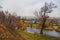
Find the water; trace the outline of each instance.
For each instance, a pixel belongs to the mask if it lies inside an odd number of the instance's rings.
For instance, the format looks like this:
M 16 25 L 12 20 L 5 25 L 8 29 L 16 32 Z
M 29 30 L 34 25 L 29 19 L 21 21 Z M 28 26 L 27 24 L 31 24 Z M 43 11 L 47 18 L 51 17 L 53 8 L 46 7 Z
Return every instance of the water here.
M 47 35 L 58 37 L 60 37 L 60 32 L 58 32 L 54 30 L 53 31 L 43 30 L 43 33 Z M 40 33 L 40 30 L 42 29 L 31 28 L 32 27 L 27 27 L 27 32 L 32 33 Z

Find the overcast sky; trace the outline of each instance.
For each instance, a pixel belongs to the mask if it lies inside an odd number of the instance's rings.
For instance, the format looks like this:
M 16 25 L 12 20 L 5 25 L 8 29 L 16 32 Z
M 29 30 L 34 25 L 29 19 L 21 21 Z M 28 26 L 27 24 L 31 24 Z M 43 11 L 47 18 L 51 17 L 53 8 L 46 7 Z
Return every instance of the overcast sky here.
M 49 16 L 54 17 L 60 17 L 60 1 L 58 0 L 0 0 L 0 4 L 3 8 L 1 9 L 6 10 L 7 10 L 11 13 L 16 12 L 18 14 L 16 15 L 23 16 L 34 16 L 33 11 L 38 10 L 43 6 L 45 2 L 49 2 L 48 3 L 52 1 L 54 2 L 52 3 L 55 3 L 58 7 L 56 9 L 55 8 L 53 12 L 49 14 Z

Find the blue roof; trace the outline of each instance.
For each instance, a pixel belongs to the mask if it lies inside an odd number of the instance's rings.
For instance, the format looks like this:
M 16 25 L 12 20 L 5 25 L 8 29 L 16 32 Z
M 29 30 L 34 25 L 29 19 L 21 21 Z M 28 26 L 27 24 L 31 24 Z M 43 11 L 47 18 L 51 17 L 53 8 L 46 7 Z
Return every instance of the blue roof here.
M 32 22 L 35 23 L 37 21 L 33 19 Z

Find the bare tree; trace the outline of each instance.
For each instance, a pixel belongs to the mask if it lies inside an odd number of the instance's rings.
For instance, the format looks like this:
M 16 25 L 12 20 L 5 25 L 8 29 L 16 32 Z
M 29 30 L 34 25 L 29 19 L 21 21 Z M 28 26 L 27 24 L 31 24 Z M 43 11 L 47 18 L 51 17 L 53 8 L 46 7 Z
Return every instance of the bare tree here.
M 54 10 L 52 9 L 57 7 L 54 3 L 50 2 L 51 3 L 45 3 L 45 4 L 43 7 L 42 6 L 40 11 L 35 11 L 34 14 L 36 17 L 41 19 L 42 23 L 42 27 L 40 33 L 41 34 L 43 34 L 43 30 L 46 26 L 45 23 L 48 17 L 48 13 L 50 13 Z

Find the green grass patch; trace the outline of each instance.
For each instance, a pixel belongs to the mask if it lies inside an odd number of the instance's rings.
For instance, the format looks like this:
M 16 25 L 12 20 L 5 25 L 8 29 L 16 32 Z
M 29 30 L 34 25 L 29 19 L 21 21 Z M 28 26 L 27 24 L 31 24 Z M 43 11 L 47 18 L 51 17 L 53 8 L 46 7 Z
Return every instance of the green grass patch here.
M 27 40 L 60 40 L 60 39 L 52 36 L 43 35 L 39 34 L 32 34 L 25 31 L 19 30 L 17 30 L 17 33 L 23 37 Z

